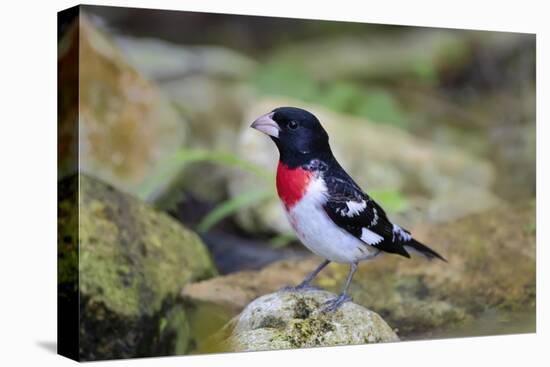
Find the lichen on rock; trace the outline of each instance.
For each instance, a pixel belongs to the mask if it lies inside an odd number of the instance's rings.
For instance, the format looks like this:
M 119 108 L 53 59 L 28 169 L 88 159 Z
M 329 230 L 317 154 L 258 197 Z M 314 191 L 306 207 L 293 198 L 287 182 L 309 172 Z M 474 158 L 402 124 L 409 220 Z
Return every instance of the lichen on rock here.
M 66 277 L 66 273 L 70 272 L 70 257 L 65 256 L 65 252 L 78 246 L 78 291 L 80 314 L 80 359 L 85 360 L 138 357 L 182 353 L 187 351 L 190 340 L 188 321 L 183 301 L 179 295 L 182 284 L 205 279 L 217 273 L 207 250 L 198 236 L 181 225 L 167 215 L 154 209 L 137 199 L 86 175 L 76 175 L 64 179 L 60 184 L 60 217 L 59 237 L 66 242 L 74 243 L 72 247 L 66 244 L 60 245 L 60 283 L 73 281 L 73 277 Z M 74 195 L 65 196 L 64 187 L 75 187 L 78 181 L 78 200 L 74 202 Z M 75 225 L 79 232 L 75 236 Z M 75 220 L 75 210 L 78 214 Z
M 323 312 L 323 303 L 336 295 L 330 292 L 312 289 L 304 291 L 280 291 L 265 295 L 253 301 L 235 318 L 229 323 L 230 335 L 225 341 L 226 348 L 233 351 L 248 351 L 326 346 L 345 345 L 398 341 L 399 339 L 395 333 L 378 314 L 354 303 L 350 302 L 344 304 L 334 312 Z

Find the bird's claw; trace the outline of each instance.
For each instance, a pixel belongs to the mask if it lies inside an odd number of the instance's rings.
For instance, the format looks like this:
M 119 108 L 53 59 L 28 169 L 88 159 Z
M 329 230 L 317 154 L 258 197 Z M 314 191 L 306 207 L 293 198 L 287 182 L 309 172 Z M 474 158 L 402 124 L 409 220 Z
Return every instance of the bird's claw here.
M 327 301 L 322 305 L 321 310 L 323 312 L 333 312 L 337 310 L 340 306 L 346 302 L 351 301 L 352 299 L 349 295 L 345 294 L 340 294 L 340 295 Z

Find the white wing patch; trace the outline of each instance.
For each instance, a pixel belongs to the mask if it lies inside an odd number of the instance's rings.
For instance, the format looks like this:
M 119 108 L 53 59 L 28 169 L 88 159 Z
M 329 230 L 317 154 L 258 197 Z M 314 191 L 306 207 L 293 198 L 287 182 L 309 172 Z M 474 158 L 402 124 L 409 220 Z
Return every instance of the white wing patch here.
M 409 233 L 402 229 L 399 225 L 393 224 L 393 230 L 394 240 L 396 235 L 399 239 L 406 242 L 411 240 L 413 238 L 412 237 Z
M 342 216 L 346 216 L 350 218 L 361 213 L 367 206 L 367 204 L 365 200 L 360 201 L 362 202 L 350 201 L 346 201 L 347 210 L 345 209 L 338 209 L 337 212 Z
M 378 221 L 378 216 L 377 209 L 375 208 L 373 208 L 373 218 L 370 224 L 370 227 L 372 227 L 376 225 Z
M 370 230 L 366 228 L 362 228 L 361 240 L 370 245 L 375 245 L 379 243 L 383 240 L 383 237 Z

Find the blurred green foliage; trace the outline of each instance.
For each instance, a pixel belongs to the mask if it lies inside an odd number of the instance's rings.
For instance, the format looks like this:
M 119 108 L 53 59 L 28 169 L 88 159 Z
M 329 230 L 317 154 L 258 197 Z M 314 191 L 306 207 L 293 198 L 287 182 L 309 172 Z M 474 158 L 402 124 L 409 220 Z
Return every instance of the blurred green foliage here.
M 410 205 L 407 199 L 401 191 L 397 190 L 372 190 L 369 195 L 390 213 L 397 213 L 402 212 L 408 209 Z
M 371 90 L 366 94 L 362 104 L 357 107 L 358 115 L 366 117 L 372 121 L 395 125 L 401 127 L 405 127 L 405 116 L 398 103 L 398 102 L 392 94 L 385 90 L 381 89 L 374 89 L 376 90 Z
M 438 75 L 437 66 L 434 60 L 420 60 L 412 65 L 412 69 L 418 80 L 426 84 L 435 84 L 438 80 Z
M 260 68 L 253 81 L 261 93 L 275 95 L 281 95 L 301 99 L 307 101 L 313 101 L 317 99 L 319 94 L 319 85 L 306 71 L 293 64 L 278 62 L 272 62 Z
M 271 246 L 275 248 L 279 248 L 284 247 L 288 245 L 292 242 L 297 240 L 295 233 L 284 233 L 286 234 L 281 234 L 274 237 L 269 241 Z
M 361 117 L 365 117 L 375 122 L 389 124 L 401 127 L 405 125 L 405 115 L 396 98 L 385 88 L 368 88 L 356 82 L 346 81 L 335 82 L 327 85 L 315 80 L 304 70 L 292 63 L 278 62 L 272 62 L 259 70 L 254 78 L 254 82 L 259 91 L 264 94 L 285 96 L 300 99 L 304 101 L 319 104 L 335 111 Z
M 156 189 L 163 183 L 167 181 L 167 178 L 173 176 L 174 171 L 182 172 L 185 165 L 198 162 L 208 162 L 224 166 L 237 168 L 252 173 L 261 178 L 268 180 L 272 175 L 265 169 L 247 161 L 243 160 L 232 153 L 220 151 L 209 151 L 197 149 L 181 149 L 172 156 L 157 167 L 154 173 L 149 176 L 140 186 L 137 193 L 141 199 L 146 200 L 155 194 Z
M 202 219 L 197 228 L 199 232 L 205 232 L 207 231 L 220 221 L 225 218 L 248 206 L 256 205 L 260 202 L 268 198 L 275 196 L 275 192 L 272 190 L 266 190 L 265 189 L 245 193 L 228 199 L 219 204 Z

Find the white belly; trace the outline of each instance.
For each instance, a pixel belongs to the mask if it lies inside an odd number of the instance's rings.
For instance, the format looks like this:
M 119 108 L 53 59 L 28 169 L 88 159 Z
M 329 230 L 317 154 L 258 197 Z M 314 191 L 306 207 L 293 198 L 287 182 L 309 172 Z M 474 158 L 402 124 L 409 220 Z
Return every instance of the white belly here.
M 286 213 L 290 222 L 302 243 L 312 252 L 322 257 L 335 262 L 346 263 L 350 263 L 368 259 L 373 257 L 378 254 L 379 250 L 363 242 L 339 227 L 330 219 L 322 207 L 326 200 L 326 188 L 323 182 L 319 179 L 312 180 L 303 198 Z

